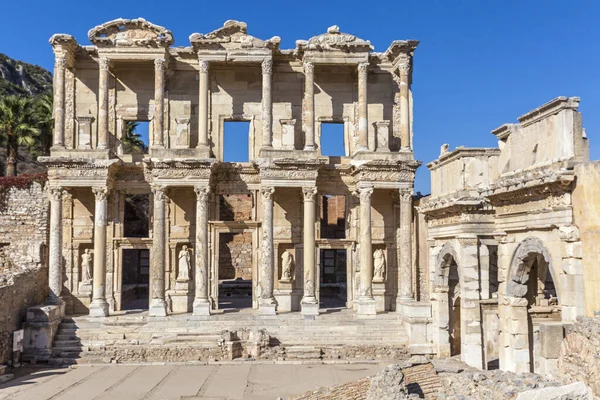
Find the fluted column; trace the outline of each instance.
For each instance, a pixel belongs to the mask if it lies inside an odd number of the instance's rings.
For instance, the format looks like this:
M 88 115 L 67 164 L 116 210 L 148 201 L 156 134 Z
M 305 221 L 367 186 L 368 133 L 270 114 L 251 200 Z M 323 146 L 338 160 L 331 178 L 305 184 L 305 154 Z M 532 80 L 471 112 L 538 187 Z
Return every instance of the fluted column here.
M 305 131 L 305 145 L 304 150 L 310 151 L 315 150 L 315 142 L 314 127 L 315 123 L 314 118 L 314 64 L 310 62 L 305 62 L 304 65 L 305 82 L 304 99 Z
M 276 308 L 276 302 L 273 294 L 274 284 L 274 265 L 273 242 L 273 197 L 275 190 L 273 187 L 261 187 L 262 204 L 263 208 L 262 223 L 262 228 L 261 255 L 262 259 L 261 268 L 259 272 L 259 283 L 260 289 L 259 310 L 261 314 L 267 314 L 271 315 L 275 314 Z
M 49 295 L 48 302 L 51 304 L 62 304 L 61 296 L 63 284 L 62 283 L 62 218 L 62 201 L 63 189 L 60 187 L 53 187 L 49 189 L 50 205 L 50 220 L 49 243 Z
M 411 232 L 412 220 L 412 191 L 401 188 L 399 197 L 400 205 L 400 231 L 399 284 L 398 282 L 399 291 L 398 295 L 399 299 L 413 299 L 412 253 L 412 236 Z
M 315 279 L 315 230 L 316 206 L 315 199 L 317 191 L 316 187 L 302 187 L 304 203 L 303 245 L 304 286 L 304 295 L 301 302 L 301 311 L 304 316 L 313 316 L 318 315 L 318 302 L 315 291 L 316 284 Z
M 64 148 L 65 113 L 65 81 L 66 59 L 64 56 L 57 56 L 55 60 L 54 71 L 54 98 L 53 102 L 54 112 L 54 136 L 53 147 Z
M 272 83 L 272 71 L 273 63 L 271 58 L 267 58 L 261 63 L 262 71 L 262 128 L 263 132 L 262 145 L 263 148 L 272 148 L 272 95 L 271 91 Z
M 154 130 L 153 147 L 164 147 L 164 86 L 165 64 L 165 58 L 159 58 L 154 60 L 155 72 L 155 102 L 154 125 Z
M 109 306 L 106 300 L 106 237 L 107 215 L 107 201 L 108 189 L 105 187 L 92 187 L 95 198 L 94 231 L 93 284 L 92 302 L 89 308 L 89 315 L 92 317 L 104 317 L 108 315 Z
M 204 60 L 199 60 L 199 101 L 198 112 L 199 116 L 198 145 L 197 147 L 203 149 L 208 149 L 209 145 L 208 138 L 208 113 L 209 91 L 209 62 Z
M 153 235 L 151 260 L 150 283 L 150 297 L 149 316 L 166 316 L 165 287 L 166 240 L 166 228 L 165 224 L 166 204 L 166 188 L 163 186 L 153 186 L 152 191 L 154 195 Z
M 99 78 L 98 101 L 98 134 L 97 149 L 108 149 L 108 124 L 109 126 L 108 115 L 109 92 L 108 88 L 109 72 L 109 60 L 105 57 L 101 57 L 99 60 Z
M 367 77 L 368 63 L 360 63 L 358 66 L 358 126 L 359 146 L 358 150 L 369 150 L 368 131 L 368 113 L 367 90 Z
M 410 141 L 410 123 L 409 90 L 409 80 L 410 64 L 404 63 L 399 66 L 400 82 L 400 116 L 401 138 L 401 147 L 404 149 L 410 149 L 411 146 Z
M 193 315 L 206 316 L 210 315 L 210 305 L 208 293 L 209 282 L 208 279 L 209 275 L 208 260 L 208 196 L 211 188 L 207 186 L 195 186 L 194 188 L 196 195 L 196 239 L 195 246 L 196 252 L 195 275 L 195 297 L 193 305 Z
M 364 187 L 359 188 L 360 204 L 360 236 L 359 240 L 360 244 L 360 281 L 359 300 L 369 300 L 373 299 L 372 292 L 373 268 L 372 236 L 371 231 L 371 198 L 373 191 L 373 187 Z

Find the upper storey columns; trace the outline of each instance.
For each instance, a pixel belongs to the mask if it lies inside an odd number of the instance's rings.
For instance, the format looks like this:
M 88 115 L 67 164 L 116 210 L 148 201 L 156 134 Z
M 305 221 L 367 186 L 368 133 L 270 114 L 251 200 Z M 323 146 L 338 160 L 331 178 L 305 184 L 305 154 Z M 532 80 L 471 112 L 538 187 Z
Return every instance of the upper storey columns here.
M 199 59 L 199 112 L 198 110 L 199 118 L 199 131 L 197 148 L 208 152 L 209 147 L 208 136 L 208 124 L 209 120 L 208 115 L 209 93 L 209 62 L 205 60 Z
M 305 132 L 305 145 L 304 150 L 310 151 L 315 150 L 315 142 L 314 127 L 315 123 L 314 108 L 314 64 L 311 62 L 305 62 L 304 67 L 305 81 L 304 98 Z
M 359 151 L 369 150 L 368 131 L 368 113 L 367 90 L 367 77 L 368 63 L 358 63 L 358 117 Z
M 164 147 L 164 93 L 165 71 L 165 66 L 166 60 L 163 58 L 158 58 L 154 60 L 155 72 L 155 104 L 154 127 L 154 140 L 153 147 Z
M 98 138 L 97 149 L 108 149 L 108 142 L 109 122 L 108 118 L 109 96 L 108 82 L 109 80 L 109 59 L 106 57 L 99 57 L 99 79 L 98 102 Z
M 271 58 L 265 58 L 261 65 L 262 73 L 262 125 L 263 133 L 262 148 L 272 148 L 272 77 L 273 63 Z
M 401 147 L 404 149 L 410 149 L 411 146 L 410 141 L 410 117 L 409 94 L 409 83 L 410 63 L 404 63 L 399 65 L 399 72 L 400 78 L 399 82 L 400 90 L 400 118 L 401 140 Z
M 53 147 L 64 148 L 65 112 L 65 74 L 67 63 L 65 56 L 57 56 L 55 60 L 54 71 L 54 138 Z

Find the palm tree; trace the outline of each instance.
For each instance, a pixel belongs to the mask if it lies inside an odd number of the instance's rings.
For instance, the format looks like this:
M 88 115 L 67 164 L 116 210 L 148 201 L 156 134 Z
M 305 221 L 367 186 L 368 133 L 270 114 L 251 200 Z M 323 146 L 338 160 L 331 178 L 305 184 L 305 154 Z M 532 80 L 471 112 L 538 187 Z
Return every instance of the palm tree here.
M 44 93 L 36 98 L 36 115 L 38 122 L 38 126 L 40 130 L 39 137 L 39 153 L 42 155 L 49 155 L 52 142 L 53 124 L 54 126 L 53 113 L 53 99 L 52 95 L 48 93 Z
M 127 121 L 126 126 L 125 133 L 121 140 L 121 141 L 126 148 L 130 148 L 134 152 L 140 152 L 144 153 L 147 151 L 147 147 L 145 143 L 141 140 L 141 135 L 135 132 L 136 128 L 139 126 L 139 122 L 131 121 Z
M 36 139 L 39 133 L 38 123 L 35 110 L 35 105 L 32 99 L 14 95 L 11 95 L 0 98 L 0 133 L 6 144 L 7 155 L 6 156 L 6 176 L 17 176 L 17 168 L 18 152 L 19 146 L 24 146 L 31 147 L 36 143 Z

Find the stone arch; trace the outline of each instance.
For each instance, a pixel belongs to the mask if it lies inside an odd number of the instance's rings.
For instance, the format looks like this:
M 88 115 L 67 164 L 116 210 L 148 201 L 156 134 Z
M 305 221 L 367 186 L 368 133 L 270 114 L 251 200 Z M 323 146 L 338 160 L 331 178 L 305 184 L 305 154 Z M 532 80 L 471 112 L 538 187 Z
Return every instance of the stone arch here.
M 535 257 L 542 256 L 547 264 L 549 273 L 552 274 L 552 260 L 548 251 L 540 239 L 534 237 L 530 237 L 523 240 L 519 245 L 513 255 L 509 269 L 507 289 L 507 296 L 523 298 L 527 292 L 527 285 L 531 268 L 531 260 Z
M 437 257 L 436 262 L 436 286 L 448 286 L 448 278 L 450 266 L 453 260 L 457 264 L 457 254 L 454 248 L 451 243 L 447 242 L 442 247 Z

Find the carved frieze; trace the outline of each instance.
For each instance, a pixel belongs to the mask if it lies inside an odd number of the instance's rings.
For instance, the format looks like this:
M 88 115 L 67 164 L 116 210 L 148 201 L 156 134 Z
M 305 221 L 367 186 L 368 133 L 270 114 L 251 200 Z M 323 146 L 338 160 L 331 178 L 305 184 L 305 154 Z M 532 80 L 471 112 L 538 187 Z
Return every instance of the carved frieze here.
M 189 39 L 192 46 L 196 51 L 200 50 L 239 49 L 278 49 L 281 39 L 277 36 L 265 41 L 254 37 L 247 34 L 247 23 L 233 20 L 227 20 L 221 28 L 206 34 L 196 33 L 190 35 Z
M 111 46 L 118 47 L 168 47 L 173 44 L 174 40 L 171 32 L 165 28 L 151 23 L 142 18 L 135 19 L 116 19 L 95 27 L 88 32 L 88 37 L 91 43 L 99 47 L 107 47 Z
M 353 174 L 358 181 L 369 181 L 380 182 L 384 181 L 389 182 L 414 182 L 415 172 L 422 162 L 418 161 L 401 161 L 379 160 L 373 160 L 359 166 L 354 170 Z
M 63 157 L 40 157 L 39 161 L 45 165 L 48 169 L 48 176 L 49 180 L 73 179 L 76 180 L 82 178 L 92 178 L 96 180 L 103 180 L 107 182 L 113 179 L 119 165 L 121 165 L 121 161 L 117 159 L 104 160 L 96 159 L 75 159 Z
M 186 159 L 160 160 L 150 159 L 145 161 L 146 165 L 154 179 L 183 179 L 187 178 L 200 179 L 210 179 L 211 176 L 217 164 L 215 161 L 211 161 L 192 159 Z

